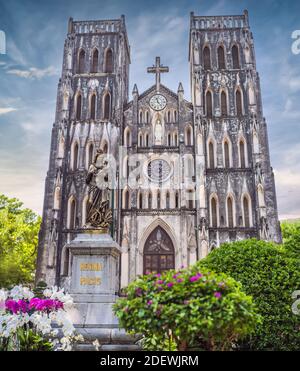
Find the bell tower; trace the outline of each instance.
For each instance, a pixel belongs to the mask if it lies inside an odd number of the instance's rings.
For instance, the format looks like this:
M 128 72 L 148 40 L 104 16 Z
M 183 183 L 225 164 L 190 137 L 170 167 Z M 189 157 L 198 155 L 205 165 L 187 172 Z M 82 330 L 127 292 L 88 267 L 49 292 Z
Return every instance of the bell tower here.
M 87 186 L 85 182 L 87 171 L 98 149 L 113 156 L 118 160 L 119 139 L 123 124 L 123 108 L 128 100 L 128 81 L 129 75 L 130 53 L 125 23 L 125 17 L 121 15 L 121 19 L 92 21 L 74 21 L 71 17 L 68 24 L 68 32 L 65 40 L 62 73 L 58 86 L 56 114 L 52 130 L 52 134 L 49 167 L 46 179 L 42 227 L 40 231 L 36 280 L 46 281 L 48 285 L 65 283 L 69 268 L 69 253 L 65 248 L 66 244 L 76 237 L 76 233 L 84 227 L 86 221 L 87 201 Z M 118 235 L 120 219 L 118 207 L 120 197 L 117 189 L 113 191 L 114 209 L 113 224 L 111 233 L 116 241 L 121 237 Z

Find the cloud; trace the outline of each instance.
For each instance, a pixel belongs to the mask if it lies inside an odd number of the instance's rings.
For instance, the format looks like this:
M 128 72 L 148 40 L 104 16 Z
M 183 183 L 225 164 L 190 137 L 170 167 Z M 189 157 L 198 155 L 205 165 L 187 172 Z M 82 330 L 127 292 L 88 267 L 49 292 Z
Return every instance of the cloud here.
M 11 69 L 7 71 L 7 74 L 10 74 L 18 76 L 23 78 L 30 79 L 37 79 L 39 80 L 47 76 L 53 76 L 58 75 L 58 71 L 55 67 L 51 66 L 48 67 L 44 69 L 40 69 L 35 67 L 32 67 L 26 70 L 16 69 Z
M 8 107 L 6 108 L 0 108 L 0 115 L 3 115 L 17 110 L 17 109 L 12 107 Z

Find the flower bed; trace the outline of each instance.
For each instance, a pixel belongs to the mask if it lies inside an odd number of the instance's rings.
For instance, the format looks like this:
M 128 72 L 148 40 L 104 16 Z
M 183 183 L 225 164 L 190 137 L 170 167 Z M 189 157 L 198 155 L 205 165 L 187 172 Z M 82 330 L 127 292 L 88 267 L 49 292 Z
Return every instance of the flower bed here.
M 73 306 L 73 300 L 71 296 L 65 293 L 63 289 L 55 287 L 43 291 L 42 297 L 36 297 L 29 288 L 21 286 L 15 286 L 12 290 L 8 291 L 4 290 L 0 290 L 0 344 L 1 350 L 24 350 L 28 351 L 33 350 L 71 350 L 74 342 L 78 340 L 82 340 L 80 336 L 75 336 L 75 329 L 72 323 L 69 319 L 66 311 Z

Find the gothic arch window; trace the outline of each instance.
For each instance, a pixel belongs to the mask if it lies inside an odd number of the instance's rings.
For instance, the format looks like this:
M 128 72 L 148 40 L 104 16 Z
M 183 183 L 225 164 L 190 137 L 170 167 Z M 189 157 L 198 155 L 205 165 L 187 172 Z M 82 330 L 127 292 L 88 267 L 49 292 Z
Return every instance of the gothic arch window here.
M 92 73 L 96 73 L 98 72 L 98 68 L 99 54 L 98 49 L 95 49 L 93 52 L 92 56 L 92 60 L 91 71 Z
M 187 155 L 184 157 L 185 167 L 185 177 L 186 177 L 191 180 L 194 174 L 194 163 L 192 155 Z
M 174 142 L 175 146 L 178 146 L 178 135 L 176 131 L 174 134 Z
M 224 48 L 223 46 L 219 46 L 218 49 L 218 65 L 219 69 L 226 69 L 225 58 L 225 53 Z
M 232 196 L 228 196 L 227 199 L 227 224 L 228 228 L 234 228 L 235 224 L 234 219 L 234 201 Z
M 192 130 L 190 126 L 188 126 L 185 131 L 185 141 L 187 146 L 191 146 L 193 144 L 192 141 Z
M 71 168 L 74 172 L 75 171 L 78 169 L 79 151 L 79 146 L 77 142 L 76 141 L 73 145 L 72 151 L 71 162 Z
M 167 114 L 167 122 L 170 123 L 171 123 L 171 111 L 168 111 Z
M 63 137 L 62 135 L 59 141 L 58 152 L 58 158 L 63 158 L 64 156 L 64 152 L 65 142 Z
M 104 101 L 104 106 L 103 119 L 105 120 L 109 120 L 110 118 L 111 101 L 111 97 L 109 93 L 106 93 L 104 96 L 103 103 Z
M 128 190 L 127 189 L 123 191 L 123 208 L 127 210 L 130 208 L 130 194 Z
M 142 209 L 143 207 L 143 196 L 142 192 L 139 192 L 139 196 L 138 201 L 139 201 L 138 205 L 139 209 Z
M 215 153 L 214 144 L 211 140 L 208 145 L 208 153 L 209 157 L 208 159 L 209 167 L 210 169 L 214 169 L 215 167 Z
M 174 123 L 177 123 L 177 112 L 178 111 L 174 110 Z
M 251 226 L 251 202 L 250 197 L 249 195 L 245 195 L 244 194 L 242 203 L 243 213 L 243 224 L 245 228 L 250 228 Z
M 168 133 L 167 141 L 167 145 L 170 146 L 171 146 L 171 135 L 172 134 Z
M 218 205 L 218 201 L 216 197 L 217 196 L 213 196 L 212 198 L 211 196 L 210 209 L 210 219 L 211 227 L 213 228 L 217 228 L 219 225 L 219 216 Z
M 238 45 L 233 45 L 232 50 L 232 57 L 233 69 L 238 69 L 240 68 L 239 57 L 239 50 L 237 46 Z
M 113 71 L 113 53 L 111 49 L 110 48 L 106 50 L 105 55 L 104 72 L 107 73 L 112 73 Z
M 213 110 L 212 93 L 209 91 L 207 91 L 206 96 L 206 116 L 208 117 L 212 117 L 213 115 Z
M 142 133 L 139 133 L 139 146 L 142 147 L 143 147 L 143 137 Z
M 150 190 L 148 197 L 148 209 L 152 209 L 152 193 Z
M 101 148 L 104 154 L 107 154 L 108 152 L 108 144 L 106 140 L 104 140 L 101 145 Z
M 80 93 L 77 95 L 76 102 L 76 120 L 81 120 L 82 106 L 82 97 Z
M 239 150 L 240 164 L 240 168 L 245 168 L 247 167 L 246 156 L 246 148 L 244 139 L 241 139 L 239 143 Z
M 193 209 L 194 207 L 194 191 L 192 190 L 188 190 L 187 193 L 187 201 L 188 201 L 187 205 L 188 209 Z
M 177 191 L 176 190 L 175 197 L 175 208 L 178 209 L 179 207 L 179 195 Z
M 221 115 L 222 117 L 226 117 L 228 115 L 227 102 L 227 96 L 225 92 L 223 90 L 221 93 Z
M 161 209 L 161 194 L 159 190 L 157 192 L 157 209 Z
M 143 123 L 143 113 L 141 110 L 139 113 L 139 123 Z
M 85 72 L 85 52 L 82 48 L 79 52 L 78 59 L 78 64 L 77 73 L 81 74 Z
M 149 136 L 147 132 L 145 135 L 145 146 L 148 147 L 149 145 Z
M 170 209 L 170 194 L 168 191 L 166 194 L 166 209 Z
M 127 127 L 124 132 L 124 144 L 126 147 L 130 147 L 131 145 L 131 129 L 130 131 L 129 127 Z
M 93 143 L 90 143 L 87 148 L 87 162 L 86 164 L 87 170 L 92 163 L 93 161 L 94 150 L 94 147 Z
M 92 94 L 90 104 L 90 118 L 91 120 L 95 120 L 96 116 L 96 94 Z
M 243 111 L 242 96 L 241 91 L 238 89 L 236 92 L 236 112 L 237 116 L 241 116 L 243 115 Z
M 230 151 L 230 145 L 227 138 L 226 140 L 225 138 L 224 145 L 224 167 L 228 169 L 229 167 L 230 169 L 231 163 L 230 158 L 231 160 Z
M 210 49 L 207 45 L 203 50 L 203 59 L 204 69 L 206 70 L 210 70 L 211 68 L 211 56 Z
M 75 197 L 71 196 L 69 200 L 68 217 L 68 228 L 71 230 L 75 229 L 76 225 L 76 202 Z
M 84 226 L 86 224 L 86 220 L 88 212 L 89 203 L 89 199 L 88 195 L 86 195 L 83 200 L 82 203 L 82 226 Z
M 161 273 L 167 270 L 175 268 L 175 254 L 174 247 L 172 241 L 170 237 L 162 227 L 158 226 L 153 231 L 149 236 L 146 241 L 144 248 L 144 274 L 151 273 Z

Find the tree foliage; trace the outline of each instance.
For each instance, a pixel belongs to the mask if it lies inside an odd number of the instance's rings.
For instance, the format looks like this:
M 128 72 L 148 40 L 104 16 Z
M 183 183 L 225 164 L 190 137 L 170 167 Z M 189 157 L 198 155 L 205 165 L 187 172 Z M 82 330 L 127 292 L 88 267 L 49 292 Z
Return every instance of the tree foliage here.
M 292 256 L 300 260 L 300 221 L 295 221 L 297 222 L 286 222 L 282 223 L 281 228 L 282 226 L 282 231 L 284 246 L 288 253 Z
M 215 250 L 205 259 L 197 263 L 198 269 L 206 268 L 218 272 L 223 272 L 234 278 L 242 283 L 242 288 L 247 295 L 251 295 L 258 308 L 259 312 L 263 318 L 262 324 L 258 327 L 256 332 L 247 342 L 247 347 L 258 350 L 299 350 L 300 342 L 300 317 L 293 314 L 291 309 L 293 302 L 292 295 L 294 291 L 300 288 L 300 277 L 299 260 L 295 259 L 286 249 L 284 246 L 278 246 L 272 243 L 252 239 L 233 243 L 224 244 L 220 248 Z
M 198 270 L 194 267 L 177 272 L 169 270 L 161 275 L 152 274 L 140 277 L 129 285 L 125 290 L 127 296 L 118 300 L 114 307 L 116 314 L 119 319 L 120 325 L 128 331 L 144 335 L 149 340 L 143 343 L 153 343 L 153 348 L 157 350 L 175 343 L 177 349 L 182 350 L 191 345 L 200 344 L 202 349 L 216 350 L 230 349 L 233 343 L 238 339 L 252 332 L 259 320 L 259 316 L 256 314 L 252 299 L 241 291 L 240 286 L 235 280 L 223 274 L 212 273 L 205 269 Z M 166 341 L 169 336 L 170 342 Z
M 36 261 L 36 253 L 38 241 L 38 233 L 40 225 L 40 217 L 29 209 L 23 208 L 23 203 L 14 198 L 12 199 L 0 194 L 0 287 L 7 287 L 22 283 L 30 283 L 33 281 Z

